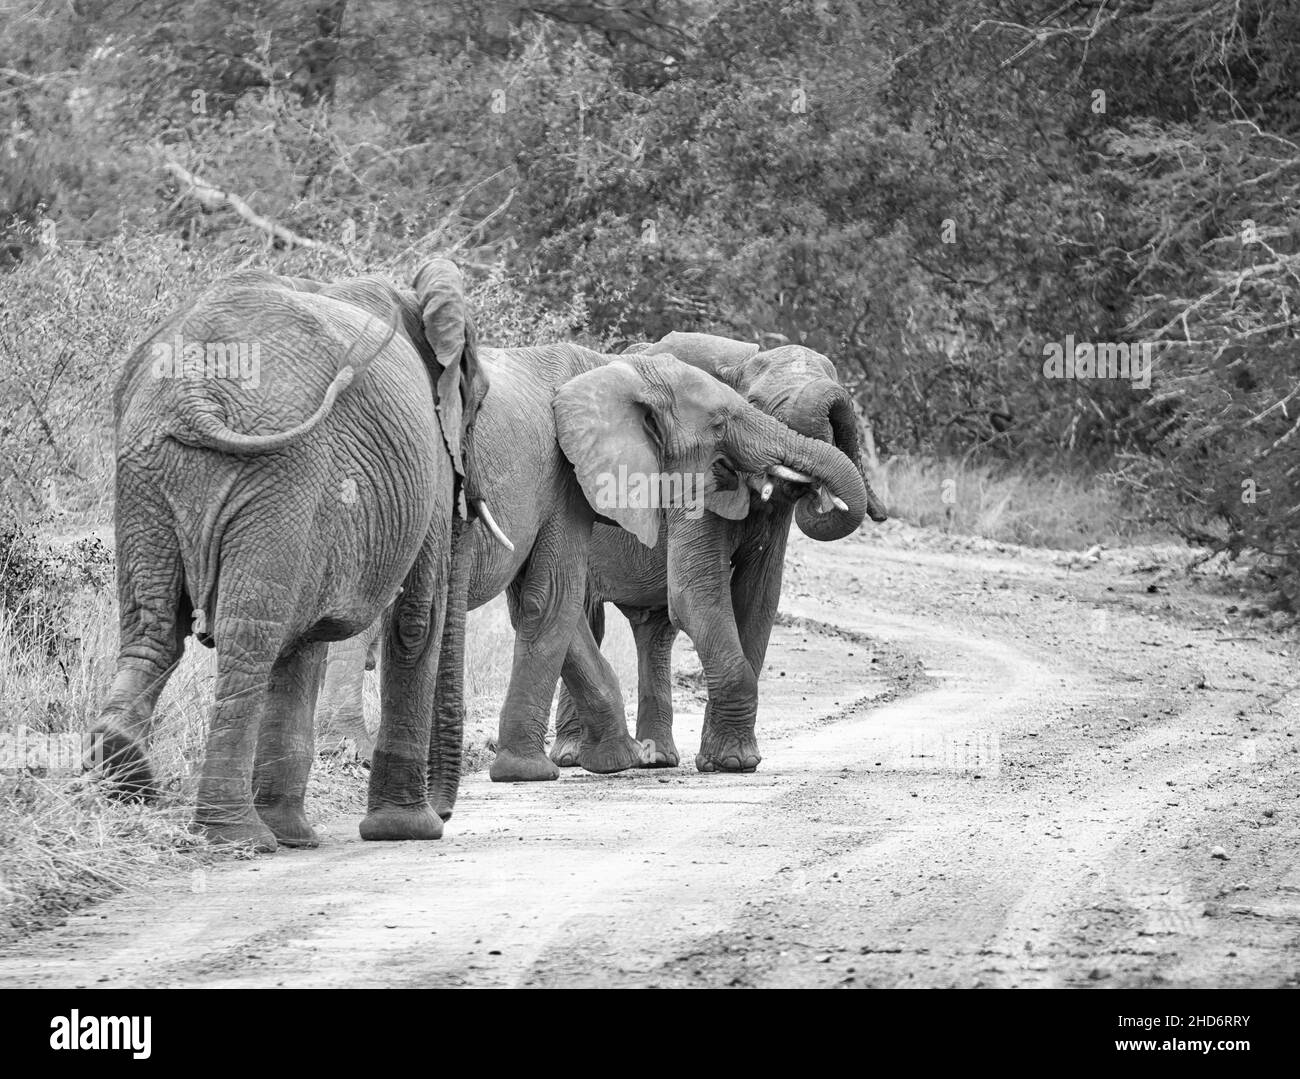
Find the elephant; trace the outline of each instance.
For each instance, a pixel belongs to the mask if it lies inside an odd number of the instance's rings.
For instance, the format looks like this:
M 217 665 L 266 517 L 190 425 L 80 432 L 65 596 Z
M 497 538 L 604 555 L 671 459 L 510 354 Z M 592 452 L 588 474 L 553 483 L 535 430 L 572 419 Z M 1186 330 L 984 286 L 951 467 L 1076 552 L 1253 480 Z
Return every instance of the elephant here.
M 696 519 L 669 516 L 665 537 L 651 551 L 637 546 L 620 530 L 598 525 L 593 535 L 587 608 L 594 638 L 603 635 L 603 603 L 612 601 L 630 620 L 638 654 L 638 709 L 636 737 L 649 747 L 647 766 L 676 767 L 681 758 L 673 738 L 670 657 L 677 632 L 685 630 L 699 653 L 708 691 L 701 745 L 695 760 L 697 771 L 753 772 L 761 761 L 756 736 L 757 685 L 779 601 L 785 548 L 792 516 L 806 535 L 827 542 L 854 532 L 863 521 L 859 506 L 844 508 L 807 476 L 747 470 L 733 500 Z M 855 464 L 867 494 L 866 511 L 875 522 L 886 520 L 887 511 L 868 485 L 860 463 L 858 427 L 850 398 L 828 358 L 796 344 L 760 351 L 759 346 L 708 334 L 673 332 L 655 344 L 633 346 L 642 357 L 667 352 L 730 387 L 765 414 L 806 437 L 834 445 Z M 557 710 L 557 734 L 549 756 L 559 766 L 576 765 L 581 710 L 565 687 Z M 578 670 L 579 680 L 592 673 Z
M 862 520 L 869 500 L 859 469 L 833 445 L 803 436 L 754 407 L 723 381 L 669 354 L 611 356 L 570 343 L 538 347 L 479 350 L 491 389 L 478 413 L 473 443 L 485 499 L 499 515 L 469 524 L 464 609 L 474 609 L 504 591 L 516 632 L 513 667 L 489 774 L 493 781 L 536 781 L 557 779 L 560 770 L 544 751 L 551 705 L 561 673 L 582 715 L 574 759 L 589 771 L 607 774 L 646 763 L 644 746 L 628 736 L 621 691 L 584 615 L 592 527 L 618 534 L 626 546 L 653 555 L 666 516 L 670 532 L 680 519 L 707 517 L 706 507 L 725 509 L 736 502 L 741 475 L 790 475 L 827 489 L 850 519 Z M 441 812 L 450 810 L 459 776 L 464 687 L 452 681 L 463 668 L 463 634 L 451 630 L 460 595 L 450 602 L 429 775 Z M 345 695 L 358 696 L 367 641 L 360 637 L 332 648 L 329 676 Z M 360 709 L 326 701 L 322 711 L 356 715 Z M 515 545 L 512 552 L 490 539 L 494 527 Z
M 363 632 L 346 641 L 330 645 L 326 671 L 319 695 L 316 713 L 316 737 L 319 744 L 342 747 L 346 738 L 351 741 L 350 749 L 360 760 L 369 761 L 373 753 L 375 732 L 367 722 L 363 706 L 365 673 L 377 669 L 383 622 L 382 616 Z M 350 657 L 346 662 L 339 658 L 345 653 Z
M 194 822 L 212 841 L 272 852 L 278 845 L 315 847 L 317 838 L 305 815 L 304 794 L 313 753 L 312 720 L 329 642 L 349 638 L 387 612 L 384 625 L 383 716 L 374 750 L 363 839 L 439 839 L 443 821 L 427 800 L 427 759 L 447 596 L 468 518 L 474 517 L 471 447 L 473 420 L 488 388 L 464 309 L 459 270 L 445 259 L 427 267 L 428 303 L 375 277 L 331 285 L 248 270 L 225 279 L 167 320 L 130 355 L 116 389 L 116 506 L 120 644 L 114 680 L 92 731 L 105 775 L 120 795 L 149 798 L 157 789 L 146 748 L 154 707 L 191 634 L 217 654 L 215 698 L 197 792 Z

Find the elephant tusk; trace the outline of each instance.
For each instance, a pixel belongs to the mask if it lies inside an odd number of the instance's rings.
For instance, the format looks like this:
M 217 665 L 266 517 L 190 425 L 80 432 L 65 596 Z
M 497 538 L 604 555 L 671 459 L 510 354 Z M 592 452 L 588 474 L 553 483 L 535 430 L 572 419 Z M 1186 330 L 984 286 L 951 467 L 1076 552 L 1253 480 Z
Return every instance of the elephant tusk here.
M 478 500 L 475 505 L 485 525 L 495 540 L 507 550 L 512 552 L 516 549 L 513 544 L 500 528 L 494 518 L 485 500 Z
M 770 480 L 764 483 L 760 491 L 760 499 L 765 502 L 769 500 L 773 492 L 774 488 L 773 484 Z
M 817 487 L 817 513 L 829 513 L 833 509 L 847 511 L 849 507 L 842 498 L 832 494 L 824 487 Z
M 781 464 L 776 464 L 769 467 L 768 472 L 770 475 L 796 483 L 812 483 L 812 477 L 787 467 Z

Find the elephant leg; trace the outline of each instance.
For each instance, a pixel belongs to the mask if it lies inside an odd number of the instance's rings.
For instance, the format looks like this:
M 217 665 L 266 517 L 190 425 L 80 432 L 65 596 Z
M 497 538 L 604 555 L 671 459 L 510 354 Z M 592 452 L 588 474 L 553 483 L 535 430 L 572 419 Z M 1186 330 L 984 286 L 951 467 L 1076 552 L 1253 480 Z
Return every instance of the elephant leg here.
M 436 701 L 438 659 L 441 648 L 451 556 L 448 518 L 436 519 L 389 615 L 381 663 L 382 716 L 372 760 L 367 813 L 359 828 L 365 840 L 432 840 L 442 837 L 442 821 L 428 801 L 427 790 L 431 730 Z
M 363 632 L 352 638 L 330 644 L 322 689 L 320 691 L 317 718 L 319 738 L 322 746 L 332 746 L 344 739 L 351 739 L 360 760 L 370 761 L 374 746 L 374 733 L 366 728 L 364 709 L 365 672 L 375 666 L 371 656 L 377 645 L 385 623 L 381 617 Z
M 731 682 L 715 694 L 712 679 L 697 764 L 700 771 L 754 771 L 761 759 L 756 736 L 757 682 L 763 668 L 770 633 L 778 609 L 787 533 L 779 532 L 750 557 L 743 551 L 732 576 L 728 608 L 733 614 L 736 638 L 744 665 L 736 666 L 729 641 L 719 669 L 734 672 Z M 710 661 L 701 653 L 707 674 Z
M 754 772 L 761 760 L 755 730 L 757 703 L 757 680 L 733 630 L 725 647 L 700 649 L 709 695 L 703 721 L 700 748 L 696 756 L 696 770 L 703 772 Z
M 583 721 L 569 689 L 568 663 L 574 659 L 572 645 L 562 677 L 557 707 L 556 726 L 556 737 L 549 755 L 554 764 L 562 768 L 578 766 L 580 749 L 583 741 Z M 593 599 L 589 593 L 586 603 L 586 612 L 588 625 L 598 648 L 603 640 L 605 628 L 603 603 Z
M 113 793 L 129 798 L 154 799 L 159 791 L 146 749 L 154 708 L 169 678 L 179 663 L 184 651 L 184 633 L 181 620 L 173 620 L 171 626 L 143 626 L 137 621 L 124 633 L 116 673 L 107 699 L 89 733 L 87 765 L 101 770 L 111 782 Z
M 271 852 L 278 847 L 273 833 L 259 817 L 252 799 L 254 756 L 272 675 L 284 647 L 285 625 L 266 610 L 221 599 L 218 603 L 233 610 L 219 610 L 215 633 L 218 657 L 215 700 L 197 794 L 195 822 L 213 843 L 252 847 L 254 851 Z
M 696 766 L 698 771 L 753 772 L 760 761 L 755 732 L 757 701 L 757 676 L 742 647 L 733 606 L 730 559 L 722 534 L 702 529 L 690 536 L 690 541 L 670 544 L 668 559 L 672 618 L 693 640 L 705 674 L 708 696 Z
M 589 625 L 582 620 L 575 630 L 563 667 L 564 682 L 571 690 L 577 714 L 582 717 L 583 732 L 578 755 L 578 764 L 587 771 L 603 774 L 617 772 L 641 765 L 646 759 L 644 747 L 628 735 L 623 699 L 616 675 L 602 653 Z
M 292 847 L 317 847 L 319 839 L 306 818 L 304 802 L 307 782 L 313 758 L 313 718 L 328 646 L 325 642 L 310 642 L 280 657 L 271 670 L 266 707 L 259 730 L 253 781 L 253 801 L 259 817 L 271 830 L 279 844 Z
M 167 681 L 181 659 L 193 612 L 184 590 L 184 573 L 178 541 L 165 505 L 154 505 L 152 489 L 139 485 L 128 465 L 119 470 L 117 497 L 121 515 L 131 517 L 130 526 L 119 529 L 118 578 L 120 641 L 113 684 L 90 732 L 87 765 L 101 771 L 111 781 L 115 794 L 151 799 L 158 791 L 146 749 L 154 709 Z
M 469 582 L 473 556 L 473 540 L 467 537 L 467 522 L 457 517 L 453 522 L 452 568 L 438 666 L 433 730 L 430 742 L 428 769 L 428 789 L 438 816 L 445 822 L 451 818 L 457 796 L 462 766 L 465 710 L 464 693 L 464 665 L 465 629 Z
M 673 738 L 673 710 L 671 684 L 671 653 L 678 631 L 672 624 L 665 608 L 629 611 L 632 629 L 638 655 L 638 709 L 636 737 L 648 750 L 646 767 L 677 767 L 680 762 L 680 755 Z
M 497 754 L 489 770 L 492 781 L 507 782 L 554 780 L 560 771 L 545 753 L 545 736 L 549 723 L 550 707 L 574 631 L 582 618 L 591 519 L 575 506 L 571 512 L 561 512 L 543 524 L 528 562 L 507 593 L 516 633 L 511 679 L 500 718 Z

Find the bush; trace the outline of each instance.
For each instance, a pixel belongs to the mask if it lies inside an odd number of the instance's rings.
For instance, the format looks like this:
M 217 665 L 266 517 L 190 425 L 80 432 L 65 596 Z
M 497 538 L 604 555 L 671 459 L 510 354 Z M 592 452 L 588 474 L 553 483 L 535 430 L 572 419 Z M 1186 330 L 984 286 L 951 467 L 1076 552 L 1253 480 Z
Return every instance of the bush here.
M 201 256 L 170 237 L 120 237 L 96 246 L 58 245 L 5 274 L 6 303 L 0 309 L 0 353 L 8 358 L 0 370 L 0 498 L 22 512 L 70 511 L 103 520 L 112 483 L 112 393 L 118 371 L 136 341 L 171 311 L 187 293 L 198 291 L 222 272 L 236 266 L 236 254 Z
M 109 585 L 113 571 L 113 553 L 97 538 L 83 538 L 67 547 L 58 548 L 38 541 L 33 534 L 11 524 L 0 530 L 0 617 L 5 618 L 14 639 L 10 646 L 20 654 L 15 659 L 39 655 L 51 660 L 63 660 L 80 644 L 70 628 L 80 624 L 78 605 L 86 590 L 101 592 Z
M 383 268 L 402 281 L 418 258 L 446 250 L 467 268 L 486 343 L 653 338 L 675 328 L 787 338 L 830 355 L 867 414 L 881 452 L 1100 470 L 1116 462 L 1151 521 L 1234 551 L 1262 550 L 1285 579 L 1294 578 L 1294 443 L 1286 427 L 1296 328 L 1287 287 L 1298 269 L 1294 206 L 1300 11 L 1264 0 L 1163 0 L 1054 14 L 1046 25 L 1034 5 L 926 0 L 856 5 L 835 0 L 659 0 L 634 6 L 453 0 L 433 8 L 356 0 L 315 13 L 286 1 L 217 0 L 194 10 L 149 0 L 133 5 L 78 4 L 0 16 L 0 265 L 9 266 L 0 336 L 0 495 L 28 514 L 56 507 L 102 515 L 110 468 L 107 386 L 132 340 L 217 274 L 244 264 L 326 278 Z M 1117 382 L 1043 378 L 1043 344 L 1074 339 L 1159 345 L 1153 393 Z M 245 198 L 254 211 L 331 250 L 288 249 L 217 198 L 163 170 L 169 160 Z

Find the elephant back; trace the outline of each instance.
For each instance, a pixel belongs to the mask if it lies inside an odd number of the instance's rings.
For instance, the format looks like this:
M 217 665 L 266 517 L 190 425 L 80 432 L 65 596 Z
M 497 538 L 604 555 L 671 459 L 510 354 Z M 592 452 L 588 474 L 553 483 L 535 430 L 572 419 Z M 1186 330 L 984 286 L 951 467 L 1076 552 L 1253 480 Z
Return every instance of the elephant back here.
M 674 331 L 642 351 L 642 355 L 670 354 L 693 367 L 699 368 L 734 387 L 732 373 L 740 370 L 744 363 L 759 352 L 759 345 L 715 335 L 693 332 Z

